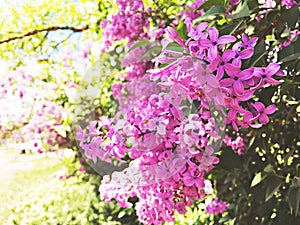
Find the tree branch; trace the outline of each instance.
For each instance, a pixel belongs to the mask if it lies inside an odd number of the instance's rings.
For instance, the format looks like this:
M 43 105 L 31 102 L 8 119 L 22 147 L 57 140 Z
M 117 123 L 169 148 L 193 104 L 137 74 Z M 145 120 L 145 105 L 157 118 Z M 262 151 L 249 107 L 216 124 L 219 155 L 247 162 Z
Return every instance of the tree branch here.
M 0 41 L 0 45 L 4 43 L 7 43 L 16 40 L 20 39 L 37 34 L 44 31 L 49 32 L 59 30 L 69 30 L 75 32 L 81 32 L 88 29 L 89 27 L 87 24 L 85 27 L 79 28 L 72 27 L 66 26 L 61 26 L 63 27 L 56 26 L 42 29 L 38 30 L 34 30 L 32 31 L 19 36 L 12 37 L 5 40 Z

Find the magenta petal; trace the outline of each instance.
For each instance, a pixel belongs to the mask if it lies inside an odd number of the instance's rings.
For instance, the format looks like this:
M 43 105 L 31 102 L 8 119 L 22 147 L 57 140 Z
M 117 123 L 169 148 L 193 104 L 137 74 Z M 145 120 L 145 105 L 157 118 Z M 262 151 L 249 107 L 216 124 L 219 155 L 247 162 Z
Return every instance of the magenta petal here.
M 209 24 L 208 22 L 203 22 L 199 24 L 196 28 L 198 32 L 201 32 L 207 28 Z
M 233 36 L 229 35 L 225 35 L 221 37 L 220 37 L 218 41 L 218 44 L 224 44 L 233 42 L 237 39 Z
M 267 107 L 266 106 L 265 113 L 268 114 L 273 114 L 276 110 L 276 106 L 275 105 L 271 105 Z
M 242 83 L 243 82 L 237 81 L 235 81 L 233 85 L 233 87 L 235 91 L 238 95 L 243 95 L 244 91 L 244 87 Z
M 217 76 L 215 77 L 219 80 L 221 80 L 223 78 L 224 74 L 224 68 L 221 66 L 220 66 L 217 71 Z
M 273 75 L 279 71 L 280 67 L 280 65 L 276 63 L 272 63 L 268 65 L 265 71 L 266 74 L 269 75 Z
M 235 65 L 229 64 L 225 64 L 224 67 L 227 74 L 232 77 L 236 75 L 240 72 L 240 67 L 239 67 Z
M 236 110 L 231 110 L 228 112 L 227 119 L 231 121 L 236 118 L 237 113 Z
M 244 50 L 239 53 L 240 57 L 240 58 L 244 59 L 248 59 L 249 58 L 253 55 L 254 51 L 254 49 L 252 48 L 248 48 Z
M 239 75 L 241 80 L 247 80 L 253 77 L 253 70 L 252 68 L 248 68 L 248 69 L 241 71 Z
M 231 78 L 226 78 L 220 81 L 220 85 L 223 87 L 231 87 L 233 84 L 234 80 Z
M 255 102 L 253 105 L 257 112 L 264 112 L 265 108 L 264 104 L 260 102 Z
M 269 84 L 273 84 L 278 85 L 276 84 L 281 84 L 282 82 L 276 80 L 271 77 L 268 77 L 264 80 Z
M 267 124 L 269 121 L 269 119 L 267 115 L 265 114 L 261 114 L 259 117 L 259 119 L 260 123 L 265 124 Z
M 199 47 L 203 47 L 201 48 L 205 47 L 209 47 L 211 45 L 211 41 L 206 39 L 199 39 L 198 41 Z
M 212 27 L 213 28 L 208 28 L 208 33 L 211 41 L 218 41 L 219 33 L 217 29 Z
M 248 43 L 248 45 L 254 47 L 256 43 L 258 40 L 258 38 L 257 37 L 250 39 L 250 41 Z
M 226 50 L 225 50 L 222 56 L 223 61 L 226 62 L 230 61 L 234 56 L 235 55 L 234 51 L 228 49 Z
M 246 91 L 245 91 L 243 95 L 239 97 L 239 100 L 242 101 L 246 101 L 252 98 L 253 94 L 253 91 L 248 91 L 250 90 Z
M 211 46 L 208 50 L 208 58 L 211 60 L 215 59 L 218 55 L 218 50 L 217 46 Z

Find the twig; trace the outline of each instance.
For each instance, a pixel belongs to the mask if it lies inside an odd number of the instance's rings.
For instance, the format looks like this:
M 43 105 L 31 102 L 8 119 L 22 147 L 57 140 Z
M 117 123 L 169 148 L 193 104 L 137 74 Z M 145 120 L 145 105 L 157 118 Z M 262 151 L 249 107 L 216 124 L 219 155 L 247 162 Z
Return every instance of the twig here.
M 87 25 L 81 28 L 78 28 L 66 26 L 59 27 L 59 26 L 50 27 L 38 30 L 34 30 L 19 36 L 12 37 L 5 40 L 0 41 L 0 45 L 4 43 L 7 43 L 16 40 L 20 39 L 37 34 L 44 31 L 49 32 L 59 30 L 69 30 L 75 32 L 81 32 L 88 29 L 90 27 Z

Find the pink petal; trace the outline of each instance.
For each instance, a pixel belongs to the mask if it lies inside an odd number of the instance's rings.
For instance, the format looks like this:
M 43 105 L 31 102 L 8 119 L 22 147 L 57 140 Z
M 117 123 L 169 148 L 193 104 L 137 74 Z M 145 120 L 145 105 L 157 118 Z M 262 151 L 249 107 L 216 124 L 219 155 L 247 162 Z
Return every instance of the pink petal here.
M 239 96 L 242 95 L 243 95 L 244 91 L 244 87 L 241 81 L 236 81 L 233 83 L 233 87 L 235 91 Z
M 275 105 L 271 105 L 267 107 L 266 106 L 265 113 L 268 114 L 273 114 L 276 110 L 276 106 Z
M 257 112 L 264 112 L 265 108 L 264 104 L 260 102 L 255 102 L 253 105 Z
M 199 47 L 203 47 L 201 48 L 205 47 L 209 47 L 211 45 L 211 41 L 206 39 L 199 39 L 198 41 Z
M 267 124 L 269 121 L 269 119 L 267 115 L 265 114 L 261 114 L 259 117 L 259 119 L 260 123 L 265 124 Z
M 240 72 L 240 67 L 239 67 L 235 65 L 229 64 L 225 64 L 224 67 L 227 74 L 231 77 L 235 76 L 236 75 Z
M 224 87 L 231 87 L 233 84 L 234 80 L 231 78 L 226 78 L 220 81 L 220 85 Z
M 230 61 L 234 56 L 235 55 L 234 51 L 228 49 L 226 50 L 225 50 L 222 56 L 223 61 L 226 62 Z
M 279 71 L 280 67 L 280 65 L 276 63 L 272 63 L 268 65 L 265 71 L 266 74 L 269 75 L 273 75 Z
M 218 44 L 225 44 L 230 43 L 235 41 L 237 39 L 233 36 L 229 35 L 225 35 L 221 37 L 220 37 L 218 41 Z
M 278 81 L 272 78 L 272 77 L 268 77 L 264 80 L 269 84 L 275 84 L 275 85 L 283 83 L 280 81 Z
M 201 32 L 207 28 L 209 24 L 208 22 L 203 22 L 199 24 L 196 28 L 198 32 Z
M 240 57 L 240 58 L 244 59 L 248 59 L 249 58 L 253 55 L 254 51 L 254 49 L 252 48 L 248 48 L 244 50 L 239 53 Z
M 217 29 L 212 27 L 213 28 L 208 28 L 208 33 L 211 41 L 218 41 L 219 33 Z
M 208 58 L 211 60 L 215 59 L 218 55 L 218 50 L 217 46 L 211 46 L 208 50 Z
M 241 80 L 247 80 L 253 77 L 253 69 L 251 68 L 247 68 L 249 69 L 244 70 L 239 73 L 239 76 Z

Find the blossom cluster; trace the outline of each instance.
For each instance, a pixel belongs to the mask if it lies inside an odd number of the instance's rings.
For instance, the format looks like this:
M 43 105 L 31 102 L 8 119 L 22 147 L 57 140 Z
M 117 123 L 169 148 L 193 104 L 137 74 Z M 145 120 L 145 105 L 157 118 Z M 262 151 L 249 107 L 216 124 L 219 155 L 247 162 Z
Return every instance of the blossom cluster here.
M 256 91 L 268 85 L 281 83 L 273 77 L 284 75 L 278 64 L 272 63 L 265 67 L 254 67 L 246 68 L 242 67 L 243 61 L 253 55 L 257 38 L 248 38 L 244 33 L 238 42 L 235 37 L 230 35 L 220 36 L 216 28 L 209 27 L 205 22 L 190 28 L 187 41 L 180 39 L 176 31 L 169 26 L 166 30 L 167 37 L 162 42 L 162 52 L 156 59 L 156 64 L 166 66 L 148 71 L 151 76 L 129 76 L 127 83 L 118 83 L 112 87 L 114 96 L 121 102 L 120 112 L 113 118 L 102 117 L 100 121 L 96 121 L 90 124 L 87 132 L 81 129 L 77 137 L 87 156 L 95 162 L 100 159 L 109 162 L 114 158 L 125 164 L 129 161 L 128 167 L 120 172 L 114 172 L 111 178 L 105 176 L 100 188 L 101 197 L 108 201 L 116 199 L 123 208 L 133 206 L 129 199 L 133 197 L 138 197 L 138 201 L 135 206 L 139 219 L 145 224 L 160 224 L 166 221 L 172 221 L 175 208 L 180 213 L 185 213 L 185 206 L 191 206 L 194 200 L 204 200 L 205 196 L 211 194 L 212 183 L 204 177 L 220 161 L 214 153 L 217 151 L 225 130 L 225 124 L 231 124 L 235 130 L 251 127 L 259 127 L 269 122 L 268 115 L 274 113 L 276 109 L 275 105 L 266 106 L 260 102 L 254 102 L 250 101 Z M 245 147 L 239 142 L 237 147 L 240 151 Z M 217 213 L 224 211 L 225 204 L 221 203 L 222 207 Z M 214 212 L 214 207 L 209 207 L 207 211 Z
M 57 89 L 57 86 L 53 83 L 40 81 L 27 71 L 26 67 L 20 67 L 1 80 L 2 93 L 0 97 L 0 103 L 3 109 L 3 111 L 0 116 L 0 126 L 3 132 L 3 139 L 13 138 L 15 143 L 21 144 L 21 147 L 31 151 L 39 153 L 57 150 L 58 146 L 66 141 L 66 132 L 63 126 L 64 120 L 68 115 L 68 110 L 62 107 L 59 103 L 53 102 L 51 98 L 44 90 L 46 90 L 50 93 L 54 93 Z M 9 102 L 14 101 L 13 107 Z
M 105 51 L 112 45 L 114 41 L 128 38 L 130 40 L 139 38 L 143 38 L 139 36 L 145 32 L 143 32 L 145 28 L 149 27 L 149 23 L 144 7 L 142 0 L 117 0 L 118 12 L 109 19 L 104 20 L 101 24 L 101 27 L 103 31 L 102 36 L 102 41 L 101 39 L 103 45 L 102 50 Z

